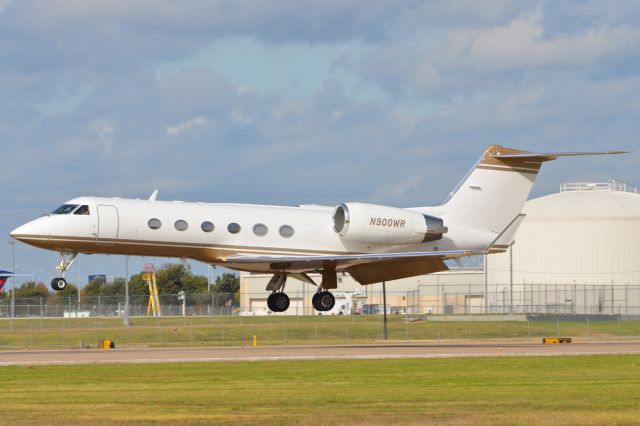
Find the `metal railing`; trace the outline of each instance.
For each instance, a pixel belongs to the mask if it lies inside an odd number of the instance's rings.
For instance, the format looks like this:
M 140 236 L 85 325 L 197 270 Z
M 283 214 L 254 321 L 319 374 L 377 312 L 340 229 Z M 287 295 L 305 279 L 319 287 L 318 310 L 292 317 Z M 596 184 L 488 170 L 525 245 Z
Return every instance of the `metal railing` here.
M 600 191 L 607 190 L 621 192 L 633 193 L 637 194 L 640 193 L 640 189 L 637 187 L 628 183 L 615 180 L 611 180 L 603 183 L 564 183 L 560 185 L 560 192 L 594 191 Z

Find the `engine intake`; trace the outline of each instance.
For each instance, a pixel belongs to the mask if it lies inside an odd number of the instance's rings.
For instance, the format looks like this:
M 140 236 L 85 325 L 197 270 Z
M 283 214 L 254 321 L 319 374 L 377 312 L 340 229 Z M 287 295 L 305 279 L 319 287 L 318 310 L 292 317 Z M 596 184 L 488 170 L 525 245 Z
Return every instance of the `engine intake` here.
M 423 242 L 433 241 L 441 239 L 448 230 L 445 226 L 442 219 L 420 213 L 394 207 L 361 203 L 345 203 L 336 207 L 333 216 L 333 229 L 346 241 L 363 243 L 396 245 L 401 244 L 415 244 Z

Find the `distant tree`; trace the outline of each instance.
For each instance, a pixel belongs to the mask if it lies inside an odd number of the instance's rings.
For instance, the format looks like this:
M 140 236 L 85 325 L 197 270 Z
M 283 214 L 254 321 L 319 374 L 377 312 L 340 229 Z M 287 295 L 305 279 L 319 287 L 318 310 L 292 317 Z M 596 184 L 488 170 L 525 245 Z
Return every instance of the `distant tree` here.
M 107 284 L 101 277 L 92 280 L 85 286 L 81 292 L 82 295 L 86 297 L 97 296 L 101 296 Z
M 156 279 L 159 293 L 164 294 L 176 294 L 183 289 L 183 281 L 188 272 L 187 268 L 182 264 L 167 264 L 164 265 L 156 271 Z
M 15 289 L 15 298 L 38 298 L 42 297 L 45 298 L 49 297 L 49 292 L 47 286 L 41 282 L 29 281 L 24 283 L 19 287 Z
M 238 306 L 240 281 L 239 277 L 237 275 L 230 273 L 225 273 L 216 278 L 212 291 L 216 295 L 215 300 L 216 306 Z
M 66 302 L 68 299 L 72 303 L 77 300 L 78 294 L 78 288 L 75 284 L 67 283 L 66 289 L 55 292 L 55 298 Z

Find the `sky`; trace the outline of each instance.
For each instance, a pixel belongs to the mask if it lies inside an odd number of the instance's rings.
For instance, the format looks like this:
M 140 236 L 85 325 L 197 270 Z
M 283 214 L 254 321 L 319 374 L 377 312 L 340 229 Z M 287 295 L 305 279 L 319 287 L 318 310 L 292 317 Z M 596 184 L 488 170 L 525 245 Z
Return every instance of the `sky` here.
M 143 198 L 160 189 L 158 199 L 295 205 L 309 203 L 333 205 L 356 200 L 403 207 L 440 204 L 489 144 L 499 144 L 538 152 L 617 149 L 638 151 L 640 130 L 640 4 L 636 1 L 527 1 L 515 0 L 383 1 L 325 0 L 316 2 L 243 0 L 111 0 L 107 2 L 76 0 L 0 0 L 0 230 L 7 243 L 0 251 L 0 269 L 12 269 L 11 229 L 52 210 L 69 199 L 85 195 Z M 533 189 L 532 198 L 555 192 L 561 183 L 616 179 L 640 185 L 639 153 L 623 156 L 565 159 L 546 164 Z M 15 271 L 46 282 L 53 277 L 59 255 L 15 243 Z M 85 283 L 87 274 L 125 275 L 124 257 L 81 256 L 67 276 Z M 130 269 L 137 273 L 149 259 L 131 258 Z M 206 274 L 207 266 L 191 261 L 194 272 Z

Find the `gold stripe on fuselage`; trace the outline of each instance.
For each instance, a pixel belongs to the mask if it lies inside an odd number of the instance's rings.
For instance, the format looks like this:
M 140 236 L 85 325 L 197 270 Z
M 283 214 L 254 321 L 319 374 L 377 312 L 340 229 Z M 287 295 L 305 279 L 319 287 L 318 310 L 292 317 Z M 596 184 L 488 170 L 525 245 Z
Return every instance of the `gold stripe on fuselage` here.
M 40 236 L 21 236 L 17 235 L 16 238 L 26 243 L 45 249 L 60 251 L 86 253 L 97 253 L 127 255 L 190 258 L 210 263 L 224 263 L 228 257 L 236 255 L 310 256 L 319 255 L 341 255 L 358 254 L 354 252 L 346 252 L 281 248 L 242 246 L 196 243 L 188 243 L 141 240 L 111 240 L 80 237 Z

